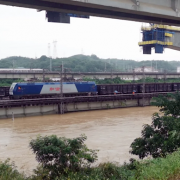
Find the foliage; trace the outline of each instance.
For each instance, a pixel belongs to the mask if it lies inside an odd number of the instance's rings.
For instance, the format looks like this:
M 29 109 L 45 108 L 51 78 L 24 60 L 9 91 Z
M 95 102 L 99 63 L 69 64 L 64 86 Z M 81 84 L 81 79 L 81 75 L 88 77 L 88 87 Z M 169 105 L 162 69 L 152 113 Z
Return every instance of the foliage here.
M 149 160 L 137 161 L 133 160 L 129 163 L 124 163 L 124 165 L 121 165 L 113 163 L 108 163 L 101 164 L 97 166 L 89 168 L 82 168 L 81 171 L 69 171 L 71 170 L 66 171 L 66 174 L 61 174 L 55 178 L 48 178 L 49 170 L 45 169 L 43 166 L 39 166 L 30 177 L 25 177 L 24 174 L 20 173 L 14 168 L 14 164 L 9 164 L 9 160 L 5 162 L 0 162 L 0 180 L 51 180 L 49 179 L 58 180 L 118 180 L 116 179 L 123 180 L 175 180 L 179 179 L 180 175 L 180 149 L 178 151 L 168 155 L 164 158 L 158 158 Z
M 154 105 L 160 108 L 160 112 L 161 112 L 166 116 L 171 116 L 176 118 L 177 117 L 180 115 L 180 93 L 178 92 L 174 93 L 176 94 L 168 94 L 167 97 L 163 96 L 156 97 L 154 98 L 155 102 L 152 102 L 152 105 Z
M 119 84 L 128 83 L 131 81 L 122 80 L 122 79 L 118 77 L 110 79 L 107 78 L 103 79 L 96 79 L 98 78 L 93 79 L 85 77 L 84 76 L 83 81 L 95 81 L 97 85 L 98 84 Z
M 10 85 L 14 82 L 23 82 L 23 80 L 21 79 L 0 79 L 0 87 L 7 86 L 12 86 Z
M 109 72 L 113 70 L 114 71 L 118 71 L 125 72 L 130 71 L 132 72 L 134 68 L 145 66 L 151 66 L 158 69 L 161 72 L 165 70 L 171 72 L 176 72 L 178 66 L 180 66 L 180 62 L 178 61 L 168 61 L 170 62 L 164 61 L 140 61 L 140 62 L 132 60 L 116 59 L 103 59 L 99 58 L 95 55 L 88 56 L 82 55 L 77 55 L 67 58 L 60 58 L 54 59 L 52 60 L 52 64 L 53 70 L 56 70 L 55 66 L 59 66 L 63 60 L 65 68 L 71 68 L 71 71 L 76 72 L 102 72 L 106 71 Z M 15 57 L 10 57 L 3 59 L 1 59 L 0 64 L 0 68 L 13 68 L 13 63 L 15 68 L 19 67 L 30 68 L 39 68 L 50 69 L 50 60 L 49 58 L 45 56 L 41 56 L 40 58 L 35 59 L 23 57 L 19 57 L 13 56 Z
M 180 160 L 179 162 L 180 156 L 180 150 L 177 151 L 172 154 L 168 154 L 165 158 L 157 158 L 152 160 L 140 161 L 142 162 L 138 165 L 136 173 L 136 179 L 142 180 L 146 179 L 147 180 L 177 180 L 176 177 L 180 177 Z
M 70 139 L 63 137 L 58 137 L 54 135 L 50 136 L 44 136 L 46 137 L 39 136 L 35 139 L 31 140 L 30 145 L 30 147 L 36 155 L 36 158 L 38 162 L 42 164 L 43 168 L 44 168 L 51 172 L 49 177 L 53 178 L 60 175 L 61 174 L 66 174 L 66 172 L 71 171 L 76 172 L 80 170 L 82 168 L 89 168 L 93 162 L 94 163 L 97 159 L 97 151 L 95 150 L 88 149 L 84 142 L 87 138 L 87 137 L 83 135 L 77 138 L 71 139 Z
M 7 160 L 3 162 L 1 160 L 0 163 L 0 180 L 25 180 L 26 178 L 24 174 L 21 174 L 18 172 L 14 163 L 10 163 L 10 161 L 8 158 Z
M 169 153 L 171 153 L 177 150 L 180 146 L 180 116 L 179 118 L 180 112 L 180 93 L 175 93 L 177 94 L 170 95 L 167 97 L 163 97 L 161 96 L 157 98 L 153 98 L 156 100 L 153 104 L 161 108 L 160 110 L 162 114 L 154 113 L 152 119 L 152 124 L 150 125 L 147 124 L 143 126 L 143 129 L 141 133 L 141 137 L 140 138 L 136 138 L 132 144 L 131 145 L 132 150 L 130 151 L 131 153 L 139 156 L 139 158 L 144 158 L 150 155 L 154 158 L 160 157 L 164 157 Z

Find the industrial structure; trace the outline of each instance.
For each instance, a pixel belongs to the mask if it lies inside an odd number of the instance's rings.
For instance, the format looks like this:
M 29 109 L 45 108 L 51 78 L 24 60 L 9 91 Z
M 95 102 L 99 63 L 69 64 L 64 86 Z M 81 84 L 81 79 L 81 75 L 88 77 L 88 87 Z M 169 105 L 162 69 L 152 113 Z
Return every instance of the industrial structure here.
M 150 0 L 152 1 L 146 0 L 0 0 L 0 4 L 15 6 L 22 7 L 37 9 L 39 11 L 46 10 L 47 14 L 47 18 L 49 22 L 70 23 L 70 18 L 72 17 L 85 18 L 89 18 L 89 16 L 105 17 L 109 18 L 129 20 L 137 21 L 142 22 L 146 22 L 159 24 L 160 23 L 162 24 L 175 25 L 175 26 L 180 24 L 180 5 L 179 0 Z
M 152 48 L 156 49 L 155 50 L 155 53 L 163 53 L 164 49 L 167 48 L 173 49 L 176 50 L 180 50 L 180 29 L 179 27 L 164 25 L 160 25 L 152 24 L 148 27 L 142 27 L 142 42 L 139 42 L 139 46 L 142 46 L 143 50 L 143 54 L 151 54 Z

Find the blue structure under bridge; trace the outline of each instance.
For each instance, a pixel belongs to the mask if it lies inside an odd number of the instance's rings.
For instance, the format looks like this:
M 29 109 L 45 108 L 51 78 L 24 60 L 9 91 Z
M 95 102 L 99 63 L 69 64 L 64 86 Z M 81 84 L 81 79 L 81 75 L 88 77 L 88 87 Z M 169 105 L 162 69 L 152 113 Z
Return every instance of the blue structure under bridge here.
M 166 48 L 172 46 L 173 46 L 173 40 L 172 38 L 174 34 L 178 31 L 180 31 L 180 28 L 170 26 L 162 25 L 153 25 L 149 27 L 142 27 L 142 35 L 143 33 L 142 40 L 144 41 L 140 42 L 139 41 L 139 46 L 142 46 L 143 50 L 143 54 L 151 54 L 152 47 L 153 48 L 155 49 L 155 53 L 163 53 L 165 47 Z

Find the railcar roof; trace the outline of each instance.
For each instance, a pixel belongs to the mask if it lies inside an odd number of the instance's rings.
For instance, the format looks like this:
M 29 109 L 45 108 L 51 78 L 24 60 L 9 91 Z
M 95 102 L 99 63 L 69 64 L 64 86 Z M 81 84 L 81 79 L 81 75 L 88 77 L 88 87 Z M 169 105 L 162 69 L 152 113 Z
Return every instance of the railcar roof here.
M 61 84 L 58 82 L 39 82 L 31 83 L 22 82 L 18 83 L 15 84 L 19 85 L 48 85 Z M 63 82 L 63 84 L 91 84 L 95 85 L 95 82 Z

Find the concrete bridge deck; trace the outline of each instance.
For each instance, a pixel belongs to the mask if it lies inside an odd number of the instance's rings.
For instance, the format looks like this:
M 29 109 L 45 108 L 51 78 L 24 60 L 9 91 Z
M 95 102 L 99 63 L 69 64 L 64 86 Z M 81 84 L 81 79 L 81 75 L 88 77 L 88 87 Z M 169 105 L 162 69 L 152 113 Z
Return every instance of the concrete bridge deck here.
M 130 20 L 144 22 L 159 23 L 173 25 L 180 25 L 180 0 L 150 0 L 152 1 L 146 0 L 0 0 L 0 4 L 37 9 L 42 10 L 59 12 L 66 13 L 73 13 L 83 15 L 103 17 Z
M 88 78 L 96 78 L 100 79 L 109 78 L 114 78 L 118 77 L 125 80 L 135 80 L 142 79 L 143 77 L 143 73 L 141 72 L 99 72 L 69 72 L 63 74 L 63 77 L 71 79 L 75 79 L 76 78 L 81 79 L 85 77 Z M 45 72 L 47 73 L 39 72 L 8 72 L 10 71 L 4 72 L 5 71 L 1 72 L 0 70 L 0 79 L 8 78 L 11 79 L 25 79 L 36 78 L 43 79 L 43 77 L 48 78 L 58 78 L 60 77 L 59 72 Z M 180 73 L 168 72 L 154 73 L 156 72 L 145 72 L 145 77 L 149 77 L 159 79 L 179 78 L 180 78 Z

